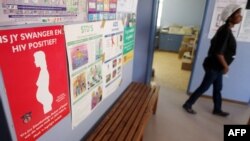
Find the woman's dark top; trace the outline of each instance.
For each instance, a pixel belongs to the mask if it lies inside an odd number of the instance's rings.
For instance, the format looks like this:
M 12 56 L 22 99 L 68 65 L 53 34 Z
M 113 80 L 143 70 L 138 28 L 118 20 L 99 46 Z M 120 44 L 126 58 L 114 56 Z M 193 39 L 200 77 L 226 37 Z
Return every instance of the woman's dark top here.
M 236 53 L 236 41 L 234 35 L 233 35 L 231 30 L 226 23 L 219 28 L 214 36 L 211 40 L 211 45 L 208 52 L 208 56 L 205 59 L 203 65 L 205 69 L 211 69 L 221 71 L 223 70 L 223 67 L 218 58 L 217 55 L 220 54 L 224 55 L 225 60 L 228 65 L 230 65 L 234 59 L 234 57 Z

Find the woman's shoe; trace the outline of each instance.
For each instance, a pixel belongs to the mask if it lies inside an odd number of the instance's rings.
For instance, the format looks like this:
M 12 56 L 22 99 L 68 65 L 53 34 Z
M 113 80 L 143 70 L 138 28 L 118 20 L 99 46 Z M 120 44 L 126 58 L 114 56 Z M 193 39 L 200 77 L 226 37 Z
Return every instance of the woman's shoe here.
M 185 104 L 184 103 L 183 107 L 185 110 L 187 112 L 191 114 L 196 114 L 196 112 L 190 107 Z
M 226 117 L 230 114 L 228 112 L 218 111 L 213 111 L 213 114 L 219 116 Z

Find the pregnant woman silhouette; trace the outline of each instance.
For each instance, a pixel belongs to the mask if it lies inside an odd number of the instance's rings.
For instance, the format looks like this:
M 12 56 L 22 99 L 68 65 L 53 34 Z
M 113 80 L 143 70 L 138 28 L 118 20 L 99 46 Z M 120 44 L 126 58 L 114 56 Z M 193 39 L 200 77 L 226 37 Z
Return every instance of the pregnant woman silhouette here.
M 49 90 L 49 73 L 48 73 L 46 60 L 45 53 L 42 51 L 38 51 L 34 53 L 35 65 L 40 68 L 40 71 L 36 84 L 38 88 L 36 94 L 37 101 L 43 105 L 43 109 L 44 113 L 45 114 L 53 109 L 52 108 L 53 97 L 50 91 Z

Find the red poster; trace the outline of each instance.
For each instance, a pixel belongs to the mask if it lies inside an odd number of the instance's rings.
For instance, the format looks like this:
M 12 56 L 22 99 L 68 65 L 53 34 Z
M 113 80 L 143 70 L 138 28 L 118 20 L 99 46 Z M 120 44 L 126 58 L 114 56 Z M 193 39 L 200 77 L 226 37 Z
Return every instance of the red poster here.
M 48 27 L 26 28 L 22 29 L 0 30 L 0 69 L 2 72 L 6 93 L 8 99 L 17 138 L 20 141 L 26 141 L 35 140 L 42 135 L 67 115 L 69 114 L 69 100 L 68 77 L 66 58 L 65 42 L 63 28 L 62 26 L 50 26 Z

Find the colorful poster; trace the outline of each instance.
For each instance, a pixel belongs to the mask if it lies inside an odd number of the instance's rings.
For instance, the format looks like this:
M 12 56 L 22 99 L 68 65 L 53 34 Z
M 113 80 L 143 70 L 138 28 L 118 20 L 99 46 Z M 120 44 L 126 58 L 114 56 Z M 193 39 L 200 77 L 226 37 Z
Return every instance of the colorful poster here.
M 42 27 L 18 29 L 0 30 L 0 69 L 2 72 L 6 95 L 7 95 L 12 116 L 13 123 L 18 141 L 34 140 L 37 139 L 46 132 L 67 115 L 69 114 L 69 104 L 68 74 L 66 66 L 67 66 L 65 45 L 63 27 L 61 26 L 51 26 L 47 27 Z
M 104 0 L 97 0 L 96 7 L 96 11 L 104 11 Z
M 125 64 L 132 60 L 133 58 L 135 42 L 135 33 L 136 19 L 136 15 L 133 13 L 124 13 L 125 15 L 123 19 L 124 29 L 124 41 L 123 45 L 124 43 L 123 52 L 123 63 Z
M 118 0 L 88 0 L 88 21 L 91 22 L 105 20 L 114 20 L 116 17 L 117 1 Z
M 125 27 L 124 32 L 124 41 L 123 56 L 123 63 L 125 64 L 132 60 L 133 60 L 133 54 L 135 43 L 135 26 L 130 26 L 132 27 L 127 26 L 129 27 Z
M 105 62 L 111 60 L 109 59 L 113 59 L 116 56 L 120 54 L 122 54 L 123 46 L 123 33 L 124 27 L 122 23 L 122 21 L 109 21 L 105 22 L 104 28 L 105 30 L 104 37 L 104 57 Z
M 117 8 L 117 0 L 109 0 L 109 11 L 112 12 L 116 12 Z M 104 1 L 105 1 L 106 0 L 104 0 Z
M 208 38 L 210 38 L 211 39 L 214 35 L 219 27 L 223 24 L 225 23 L 221 20 L 221 15 L 220 15 L 223 9 L 228 5 L 232 3 L 235 3 L 241 5 L 243 9 L 246 6 L 247 0 L 229 0 L 231 1 L 225 0 L 216 0 L 213 13 L 212 20 L 210 27 L 210 32 L 209 30 Z M 235 26 L 232 30 L 235 37 L 237 37 L 238 36 L 241 24 L 237 24 L 239 25 L 235 25 Z
M 122 55 L 117 55 L 112 59 L 104 63 L 106 64 L 103 65 L 104 81 L 104 98 L 105 98 L 111 95 L 120 85 L 122 78 L 121 79 L 122 73 Z
M 123 59 L 123 64 L 125 64 L 132 60 L 133 60 L 134 54 L 135 36 L 136 15 L 136 13 L 138 0 L 117 0 L 117 11 L 116 18 L 117 20 L 121 20 L 124 26 L 124 36 Z
M 103 39 L 102 41 L 103 33 L 103 28 L 101 27 L 102 23 L 100 22 L 96 22 L 94 23 L 88 23 L 82 24 L 68 25 L 64 27 L 66 36 L 67 49 L 68 59 L 70 74 L 71 101 L 72 115 L 72 128 L 76 127 L 79 123 L 83 121 L 102 100 L 103 90 L 103 72 L 102 68 L 103 46 Z
M 109 4 L 109 0 L 103 0 L 104 7 L 104 11 L 107 12 L 109 12 L 110 9 Z
M 105 81 L 104 82 L 104 90 L 105 96 L 109 96 L 111 94 L 119 87 L 121 81 L 122 67 L 121 69 L 122 63 L 123 43 L 123 33 L 124 27 L 122 23 L 122 21 L 106 21 L 104 29 L 106 29 L 104 32 L 104 67 L 103 65 L 104 77 Z
M 23 24 L 38 23 L 56 23 L 60 22 L 79 21 L 87 21 L 87 9 L 86 0 L 78 1 L 80 0 L 17 0 L 3 0 L 2 2 L 1 0 L 0 11 L 0 17 L 1 19 L 0 26 L 13 25 Z

